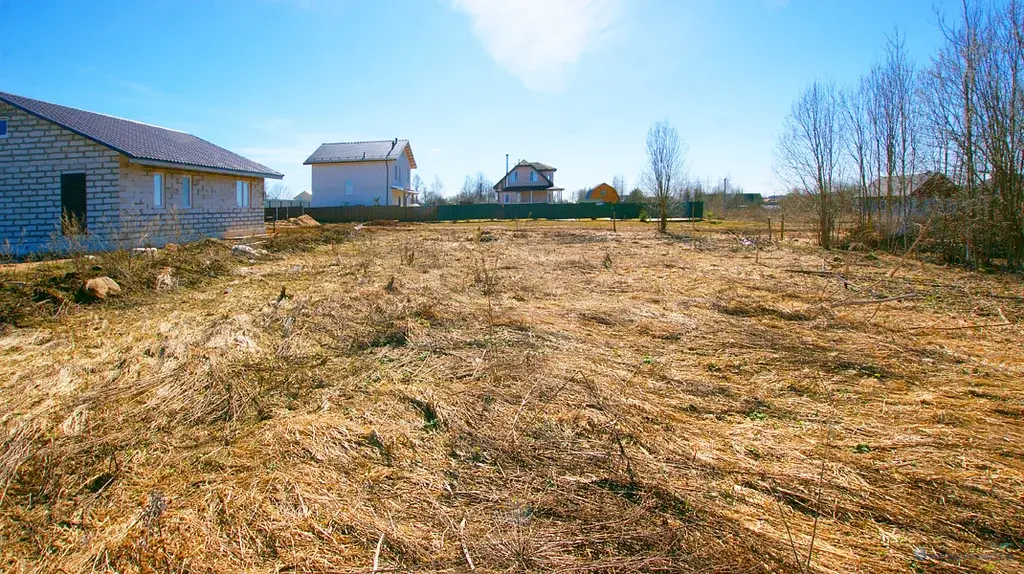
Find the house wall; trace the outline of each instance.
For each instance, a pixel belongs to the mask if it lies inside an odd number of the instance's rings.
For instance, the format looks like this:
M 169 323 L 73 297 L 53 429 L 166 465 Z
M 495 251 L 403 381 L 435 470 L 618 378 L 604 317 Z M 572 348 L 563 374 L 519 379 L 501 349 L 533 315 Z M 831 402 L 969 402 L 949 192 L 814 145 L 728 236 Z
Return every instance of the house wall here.
M 161 245 L 168 242 L 189 241 L 204 237 L 239 237 L 265 233 L 264 212 L 264 179 L 181 170 L 171 170 L 128 163 L 127 158 L 121 161 L 119 184 L 120 196 L 121 224 L 115 239 L 124 246 Z M 250 202 L 247 208 L 237 206 L 236 181 L 247 181 L 250 185 Z M 155 207 L 154 176 L 157 172 L 164 175 L 164 207 Z M 192 208 L 184 207 L 183 179 L 188 175 L 192 178 Z
M 406 189 L 410 187 L 411 170 L 407 155 L 403 154 L 395 161 L 354 162 L 312 165 L 312 207 L 327 207 L 351 205 L 395 205 L 395 200 L 388 190 L 393 185 Z M 352 182 L 352 195 L 346 195 L 346 182 Z M 394 167 L 397 163 L 399 170 L 395 178 Z
M 549 191 L 545 190 L 521 191 L 515 191 L 511 190 L 498 191 L 498 202 L 501 204 L 506 204 L 545 203 L 549 203 Z M 506 193 L 508 196 L 509 202 L 505 201 Z
M 534 186 L 544 183 L 540 176 L 543 175 L 553 182 L 554 172 L 548 171 L 538 172 L 537 181 L 531 183 L 529 179 L 529 174 L 535 171 L 531 166 L 515 166 L 509 173 L 506 179 L 505 187 L 511 189 L 517 186 Z M 518 174 L 518 181 L 512 183 L 513 173 Z
M 50 249 L 57 250 L 68 248 L 68 240 L 61 235 L 61 173 L 86 173 L 86 226 L 89 233 L 83 241 L 105 237 L 110 231 L 118 226 L 118 174 L 120 154 L 51 123 L 0 102 L 0 116 L 8 119 L 8 137 L 0 139 L 0 250 L 21 253 Z
M 6 104 L 0 103 L 0 116 L 8 119 L 8 137 L 0 139 L 0 251 L 18 254 L 48 250 L 61 251 L 74 245 L 89 249 L 160 245 L 169 241 L 185 241 L 207 236 L 239 236 L 265 233 L 263 218 L 264 180 L 177 170 L 154 169 L 128 163 L 127 157 L 104 146 Z M 86 235 L 66 237 L 61 234 L 61 177 L 62 173 L 86 173 Z M 155 208 L 152 174 L 158 171 L 165 174 L 165 208 Z M 236 206 L 235 183 L 240 178 L 250 182 L 250 208 L 240 208 Z M 193 208 L 181 208 L 182 177 L 187 174 L 193 177 Z

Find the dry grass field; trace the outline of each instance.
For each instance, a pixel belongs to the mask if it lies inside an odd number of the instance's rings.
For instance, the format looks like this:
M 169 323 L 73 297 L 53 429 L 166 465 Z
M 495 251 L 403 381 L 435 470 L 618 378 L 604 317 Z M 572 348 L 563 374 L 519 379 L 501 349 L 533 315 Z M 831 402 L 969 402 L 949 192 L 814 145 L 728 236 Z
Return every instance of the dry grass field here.
M 0 331 L 0 569 L 12 572 L 382 572 L 404 571 L 961 572 L 1021 572 L 1024 553 L 1024 285 L 1019 277 L 979 274 L 868 253 L 823 252 L 799 240 L 753 248 L 722 226 L 673 224 L 671 236 L 656 235 L 654 224 L 598 222 L 366 226 L 335 243 L 237 264 L 219 278 L 165 291 L 61 309 L 60 316 Z

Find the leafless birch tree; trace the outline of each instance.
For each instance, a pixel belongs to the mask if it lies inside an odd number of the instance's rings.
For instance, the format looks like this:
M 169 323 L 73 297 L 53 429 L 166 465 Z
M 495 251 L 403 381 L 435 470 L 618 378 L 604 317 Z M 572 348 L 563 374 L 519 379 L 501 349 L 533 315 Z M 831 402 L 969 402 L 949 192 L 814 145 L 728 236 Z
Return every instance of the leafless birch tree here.
M 804 91 L 793 105 L 778 139 L 776 154 L 776 169 L 780 178 L 813 197 L 815 201 L 818 223 L 818 243 L 826 249 L 831 248 L 835 227 L 837 206 L 834 201 L 834 195 L 840 183 L 843 140 L 842 136 L 843 118 L 836 87 L 829 81 L 815 81 Z
M 675 189 L 683 184 L 684 174 L 684 161 L 685 145 L 681 140 L 675 127 L 665 119 L 656 123 L 649 129 L 646 141 L 647 167 L 642 177 L 643 184 L 657 211 L 659 219 L 659 231 L 663 233 L 667 231 L 667 223 L 670 205 Z

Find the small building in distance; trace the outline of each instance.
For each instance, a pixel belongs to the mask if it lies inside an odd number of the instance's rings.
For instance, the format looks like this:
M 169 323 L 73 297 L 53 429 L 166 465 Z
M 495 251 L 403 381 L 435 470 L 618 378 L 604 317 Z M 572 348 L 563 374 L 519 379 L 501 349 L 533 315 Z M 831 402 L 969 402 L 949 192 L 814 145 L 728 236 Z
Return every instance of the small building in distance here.
M 269 208 L 276 208 L 280 207 L 284 208 L 291 207 L 310 207 L 312 195 L 309 191 L 304 191 L 298 194 L 297 194 L 291 199 L 266 199 L 265 206 Z
M 522 160 L 513 167 L 493 188 L 497 195 L 498 203 L 502 205 L 530 203 L 553 203 L 559 200 L 563 189 L 553 184 L 555 168 L 547 164 Z
M 588 191 L 582 201 L 593 203 L 619 203 L 620 199 L 618 192 L 610 185 L 606 183 L 601 183 Z

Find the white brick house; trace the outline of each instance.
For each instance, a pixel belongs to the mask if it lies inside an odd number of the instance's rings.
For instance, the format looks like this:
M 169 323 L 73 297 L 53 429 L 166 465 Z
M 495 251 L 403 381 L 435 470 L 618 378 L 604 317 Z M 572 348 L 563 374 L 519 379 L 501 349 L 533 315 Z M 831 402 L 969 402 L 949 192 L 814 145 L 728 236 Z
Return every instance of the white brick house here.
M 263 216 L 264 178 L 282 179 L 282 174 L 187 133 L 0 92 L 0 249 L 18 254 L 48 250 L 61 250 L 72 238 L 94 249 L 158 245 L 172 241 L 185 241 L 208 236 L 241 236 L 265 233 Z M 62 226 L 63 221 L 76 221 L 71 227 Z
M 408 140 L 396 139 L 390 140 L 326 143 L 322 144 L 303 164 L 312 166 L 312 207 L 327 207 L 356 205 L 407 206 L 416 204 L 418 193 L 411 188 L 411 170 L 418 167 Z

